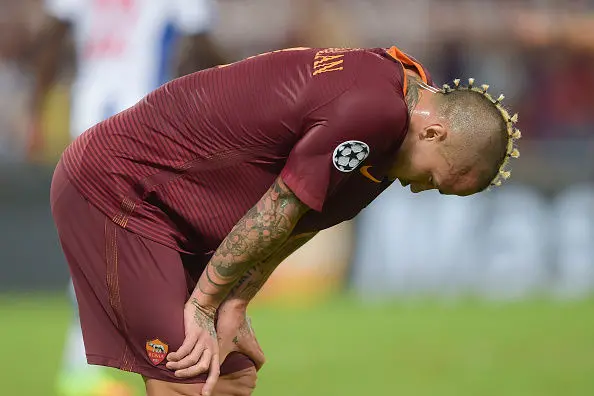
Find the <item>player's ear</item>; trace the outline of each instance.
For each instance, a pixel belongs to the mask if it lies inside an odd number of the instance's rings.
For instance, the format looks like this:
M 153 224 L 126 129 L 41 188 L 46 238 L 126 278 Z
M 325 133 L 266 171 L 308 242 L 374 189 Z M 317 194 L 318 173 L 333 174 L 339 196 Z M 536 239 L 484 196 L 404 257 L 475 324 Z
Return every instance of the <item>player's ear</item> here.
M 446 128 L 441 124 L 432 124 L 425 127 L 421 132 L 421 137 L 420 135 L 421 140 L 429 141 L 440 142 L 446 139 L 448 132 Z

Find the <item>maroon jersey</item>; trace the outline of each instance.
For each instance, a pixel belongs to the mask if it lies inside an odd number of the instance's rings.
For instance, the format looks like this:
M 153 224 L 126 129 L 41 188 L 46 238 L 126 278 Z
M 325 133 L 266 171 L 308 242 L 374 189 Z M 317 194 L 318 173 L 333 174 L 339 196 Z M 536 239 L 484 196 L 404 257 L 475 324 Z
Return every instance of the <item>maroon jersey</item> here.
M 87 200 L 122 227 L 179 251 L 209 256 L 237 222 L 261 197 L 279 175 L 300 200 L 313 209 L 302 218 L 294 232 L 321 230 L 353 217 L 390 184 L 383 176 L 394 159 L 407 131 L 409 113 L 404 99 L 405 90 L 404 67 L 413 67 L 427 82 L 426 71 L 413 60 L 395 49 L 300 49 L 278 51 L 253 57 L 240 62 L 203 71 L 175 80 L 154 91 L 133 107 L 93 127 L 74 142 L 64 153 L 62 161 L 74 185 Z

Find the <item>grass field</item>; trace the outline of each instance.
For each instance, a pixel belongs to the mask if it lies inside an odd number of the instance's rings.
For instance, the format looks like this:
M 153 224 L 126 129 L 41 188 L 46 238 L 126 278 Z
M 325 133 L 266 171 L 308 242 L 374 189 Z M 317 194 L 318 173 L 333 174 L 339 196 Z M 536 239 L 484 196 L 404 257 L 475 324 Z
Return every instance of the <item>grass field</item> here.
M 580 396 L 594 395 L 594 300 L 572 303 L 537 302 L 495 305 L 468 302 L 454 305 L 442 305 L 428 302 L 411 304 L 388 303 L 363 305 L 346 297 L 326 302 L 314 308 L 286 308 L 271 306 L 260 306 L 251 313 L 256 331 L 268 358 L 267 366 L 262 370 L 256 395 L 264 396 L 393 395 L 420 396 Z M 61 358 L 63 338 L 70 313 L 67 300 L 53 296 L 15 297 L 0 296 L 0 374 L 2 382 L 0 394 L 13 396 L 52 395 L 52 382 Z M 141 392 L 141 382 L 133 376 L 126 376 L 136 385 Z

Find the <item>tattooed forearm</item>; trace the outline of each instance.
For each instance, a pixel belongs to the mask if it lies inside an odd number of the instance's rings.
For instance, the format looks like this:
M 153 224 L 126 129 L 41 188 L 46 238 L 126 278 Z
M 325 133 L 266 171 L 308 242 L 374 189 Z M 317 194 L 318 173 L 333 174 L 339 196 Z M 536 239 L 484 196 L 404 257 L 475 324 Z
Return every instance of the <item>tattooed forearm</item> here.
M 234 227 L 215 252 L 198 282 L 197 289 L 202 297 L 200 303 L 217 307 L 241 276 L 256 263 L 268 257 L 274 252 L 286 241 L 300 217 L 308 210 L 307 206 L 301 202 L 279 178 L 260 200 Z
M 265 260 L 261 261 L 247 271 L 232 289 L 222 306 L 229 302 L 231 305 L 237 302 L 246 309 L 249 302 L 256 295 L 279 264 L 290 255 L 317 234 L 314 232 L 291 237 L 271 255 Z M 245 314 L 244 319 L 231 342 L 238 345 L 243 339 L 253 335 L 253 329 L 249 317 Z
M 409 113 L 409 116 L 411 116 L 418 103 L 422 93 L 421 86 L 421 80 L 413 74 L 405 73 L 405 77 L 407 80 L 407 90 L 405 99 L 406 101 Z
M 301 234 L 290 238 L 276 251 L 267 259 L 258 263 L 246 272 L 229 294 L 228 298 L 242 300 L 248 302 L 253 299 L 280 263 L 311 239 L 317 234 L 313 233 Z

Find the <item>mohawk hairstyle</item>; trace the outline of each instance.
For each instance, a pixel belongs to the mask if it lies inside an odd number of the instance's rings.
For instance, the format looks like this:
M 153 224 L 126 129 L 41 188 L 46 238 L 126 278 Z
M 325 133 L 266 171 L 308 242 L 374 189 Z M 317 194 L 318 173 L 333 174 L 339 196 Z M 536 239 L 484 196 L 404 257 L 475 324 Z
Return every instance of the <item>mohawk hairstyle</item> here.
M 500 164 L 497 172 L 495 176 L 490 182 L 488 187 L 493 187 L 500 186 L 504 180 L 510 179 L 511 173 L 509 166 L 509 162 L 511 158 L 519 158 L 520 152 L 516 146 L 517 142 L 521 137 L 521 131 L 514 126 L 518 120 L 518 113 L 511 116 L 507 109 L 501 104 L 505 97 L 502 93 L 496 99 L 487 92 L 489 85 L 484 84 L 479 87 L 475 86 L 475 82 L 474 78 L 469 78 L 467 87 L 460 84 L 461 80 L 457 79 L 453 80 L 453 87 L 445 83 L 440 92 L 447 95 L 453 92 L 464 91 L 468 91 L 475 92 L 482 95 L 492 103 L 499 112 L 506 126 L 507 134 L 507 144 L 505 156 Z

